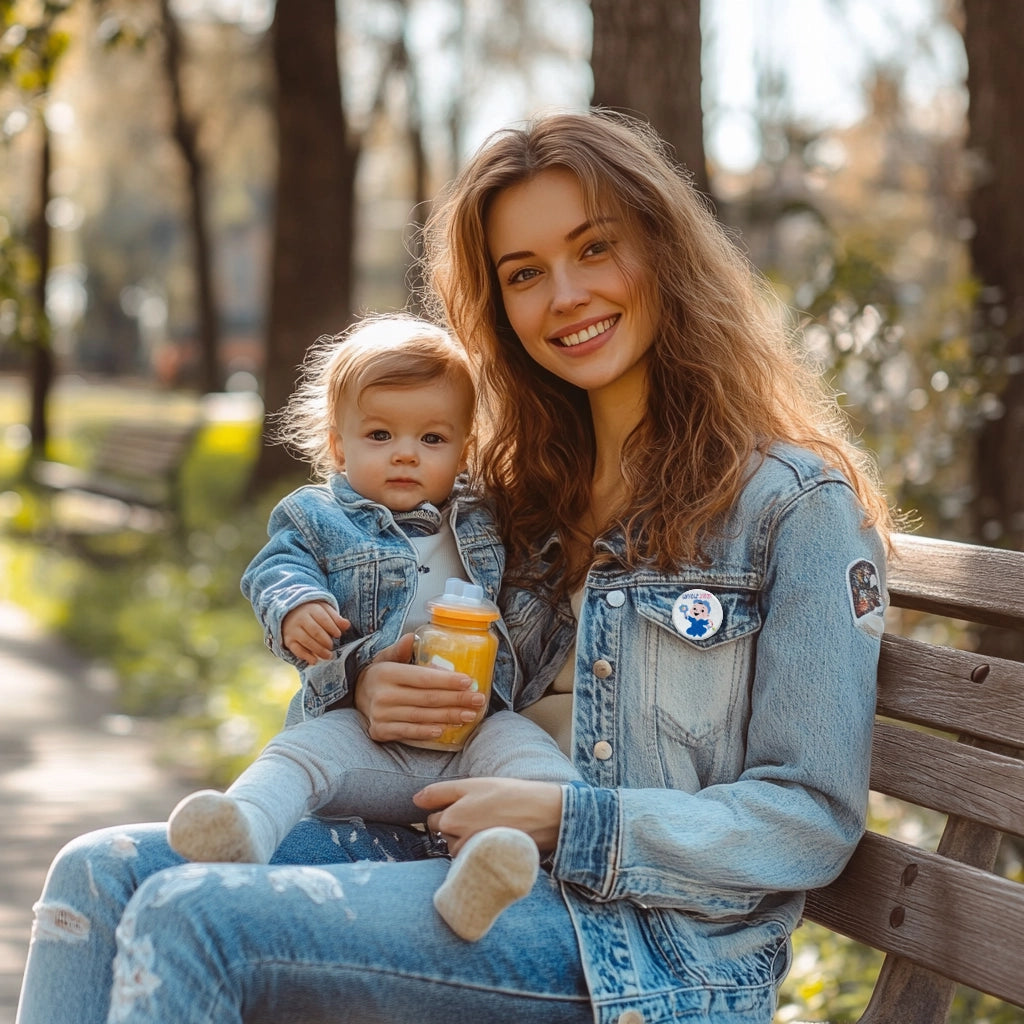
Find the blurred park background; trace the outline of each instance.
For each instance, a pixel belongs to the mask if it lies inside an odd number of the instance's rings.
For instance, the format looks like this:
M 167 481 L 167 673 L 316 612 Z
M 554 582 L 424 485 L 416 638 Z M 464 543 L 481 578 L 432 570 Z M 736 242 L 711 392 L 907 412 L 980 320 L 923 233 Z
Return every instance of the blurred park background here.
M 264 536 L 268 509 L 305 476 L 283 448 L 263 443 L 263 412 L 282 406 L 308 343 L 369 309 L 415 308 L 417 234 L 432 197 L 490 131 L 537 111 L 599 104 L 639 112 L 659 129 L 757 265 L 796 312 L 806 350 L 838 392 L 863 443 L 877 453 L 893 503 L 917 514 L 923 534 L 1024 548 L 1024 213 L 1019 182 L 1024 160 L 1024 1 L 1012 0 L 410 0 L 0 0 L 0 600 L 16 604 L 116 677 L 119 712 L 151 721 L 167 770 L 198 783 L 225 784 L 281 723 L 295 674 L 267 654 L 237 579 Z M 194 426 L 180 462 L 164 472 L 172 487 L 145 507 L 40 485 L 42 464 L 88 468 L 113 428 Z M 810 927 L 801 929 L 779 1019 L 852 1019 L 862 1009 L 874 955 Z M 1024 1014 L 962 991 L 953 1019 L 967 1024 L 1024 1022 Z M 880 801 L 871 812 L 926 843 L 935 825 Z M 1019 658 L 1019 638 L 976 636 L 970 641 Z M 1021 878 L 1020 851 L 1007 850 L 1005 871 Z

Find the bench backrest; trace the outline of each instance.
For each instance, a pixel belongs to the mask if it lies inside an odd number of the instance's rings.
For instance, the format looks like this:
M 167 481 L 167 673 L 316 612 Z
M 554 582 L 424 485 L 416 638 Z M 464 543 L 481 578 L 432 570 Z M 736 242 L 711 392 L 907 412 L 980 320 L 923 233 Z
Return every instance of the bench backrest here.
M 110 425 L 100 439 L 90 469 L 97 483 L 123 481 L 131 485 L 137 498 L 141 503 L 178 510 L 180 505 L 180 474 L 186 460 L 193 448 L 201 425 L 198 419 L 183 421 L 170 419 L 165 422 L 116 421 Z
M 192 446 L 199 424 L 195 420 L 186 422 L 149 423 L 122 421 L 112 424 L 101 437 L 92 464 L 93 472 L 146 479 L 171 477 L 177 472 Z
M 1003 834 L 1024 837 L 1024 664 L 924 642 L 887 632 L 881 650 L 871 786 L 879 793 L 948 815 L 937 850 L 929 851 L 868 831 L 839 880 L 809 895 L 806 917 L 888 954 L 862 1024 L 940 1024 L 946 1020 L 957 982 L 1024 1007 L 1024 885 L 993 873 Z M 889 591 L 893 606 L 975 623 L 1024 629 L 1024 554 L 899 534 L 889 568 Z

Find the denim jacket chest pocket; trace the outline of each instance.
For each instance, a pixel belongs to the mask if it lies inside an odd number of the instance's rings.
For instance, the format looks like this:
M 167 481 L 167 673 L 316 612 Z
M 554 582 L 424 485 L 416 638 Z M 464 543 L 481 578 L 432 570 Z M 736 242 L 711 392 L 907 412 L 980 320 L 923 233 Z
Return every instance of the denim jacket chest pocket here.
M 646 683 L 657 736 L 656 743 L 664 785 L 692 792 L 735 776 L 741 771 L 756 646 L 761 623 L 757 590 L 717 585 L 705 576 L 678 584 L 641 587 L 636 596 L 636 611 L 644 626 L 638 632 L 644 641 L 638 651 L 642 663 L 630 669 L 657 667 Z M 696 629 L 680 610 L 681 599 L 694 594 L 710 594 L 711 615 Z
M 395 635 L 384 644 L 397 640 L 409 598 L 415 591 L 417 573 L 414 552 L 396 547 L 391 551 L 382 551 L 380 543 L 353 543 L 341 551 L 325 558 L 324 566 L 330 591 L 338 597 L 342 612 L 352 622 L 352 631 L 342 639 L 347 640 L 377 632 L 387 624 L 392 627 L 387 633 Z

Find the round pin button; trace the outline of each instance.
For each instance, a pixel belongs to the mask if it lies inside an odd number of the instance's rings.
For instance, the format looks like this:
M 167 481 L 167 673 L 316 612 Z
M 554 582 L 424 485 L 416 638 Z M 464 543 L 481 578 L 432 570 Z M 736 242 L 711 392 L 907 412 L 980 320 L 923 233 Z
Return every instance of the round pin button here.
M 625 594 L 620 590 L 615 590 L 608 593 L 606 600 L 609 605 L 614 608 L 621 607 L 625 601 Z
M 673 624 L 678 632 L 685 637 L 696 640 L 705 639 L 715 634 L 721 626 L 723 618 L 723 610 L 719 600 L 712 592 L 696 588 L 685 592 L 676 599 L 672 612 Z

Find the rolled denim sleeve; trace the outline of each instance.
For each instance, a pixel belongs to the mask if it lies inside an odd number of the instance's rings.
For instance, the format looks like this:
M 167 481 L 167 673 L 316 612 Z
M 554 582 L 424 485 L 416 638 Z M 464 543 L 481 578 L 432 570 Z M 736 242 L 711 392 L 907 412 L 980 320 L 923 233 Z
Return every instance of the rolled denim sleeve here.
M 628 899 L 645 906 L 673 907 L 714 919 L 748 913 L 771 893 L 801 891 L 828 883 L 842 870 L 863 831 L 866 812 L 881 614 L 860 618 L 851 601 L 850 567 L 869 564 L 876 569 L 878 594 L 884 594 L 883 549 L 876 532 L 862 527 L 862 511 L 844 481 L 828 478 L 773 507 L 761 524 L 765 537 L 758 598 L 761 621 L 739 721 L 722 721 L 720 742 L 737 745 L 733 765 L 693 791 L 658 786 L 653 777 L 623 778 L 621 786 L 565 786 L 560 838 L 552 863 L 553 874 L 596 900 Z M 649 744 L 659 709 L 635 706 L 616 742 Z M 681 737 L 676 750 L 667 745 L 657 753 L 661 761 L 690 756 Z M 635 633 L 644 626 L 623 620 L 622 631 Z M 625 682 L 620 697 L 633 705 Z
M 282 623 L 287 614 L 302 604 L 315 601 L 327 602 L 338 611 L 337 601 L 328 589 L 326 578 L 298 528 L 281 522 L 282 514 L 276 511 L 271 520 L 272 532 L 269 540 L 251 562 L 241 577 L 241 591 L 250 602 L 264 630 L 265 641 L 274 654 L 297 667 L 305 666 L 305 661 L 296 657 L 285 647 L 282 637 Z

